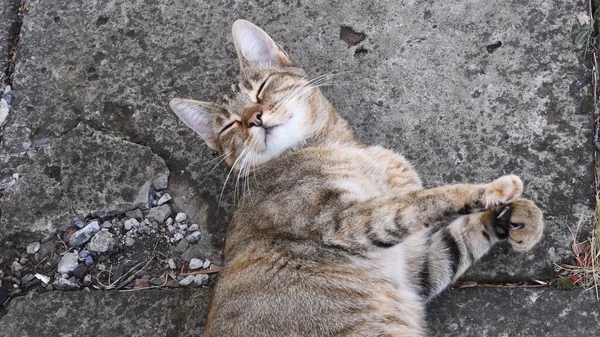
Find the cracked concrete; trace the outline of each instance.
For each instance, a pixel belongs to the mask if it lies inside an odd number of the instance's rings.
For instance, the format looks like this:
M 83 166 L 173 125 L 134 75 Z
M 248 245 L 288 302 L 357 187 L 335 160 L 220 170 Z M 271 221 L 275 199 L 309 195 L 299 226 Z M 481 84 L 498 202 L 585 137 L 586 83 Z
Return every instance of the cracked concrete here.
M 206 222 L 212 247 L 222 247 L 226 225 L 233 208 L 231 185 L 226 188 L 221 205 L 217 204 L 226 172 L 223 168 L 214 169 L 210 150 L 168 110 L 167 101 L 174 96 L 213 100 L 221 90 L 229 87 L 238 69 L 229 29 L 236 18 L 246 18 L 261 26 L 279 42 L 297 63 L 314 74 L 336 73 L 325 92 L 363 141 L 370 144 L 380 144 L 403 153 L 414 164 L 427 186 L 459 182 L 484 182 L 507 173 L 519 174 L 525 182 L 526 194 L 544 209 L 547 230 L 539 247 L 522 256 L 500 245 L 464 278 L 498 282 L 552 277 L 553 263 L 571 257 L 569 229 L 581 221 L 584 236 L 590 232 L 593 215 L 591 71 L 582 51 L 571 41 L 580 28 L 576 14 L 587 11 L 587 1 L 540 0 L 505 2 L 425 1 L 241 1 L 199 2 L 191 0 L 107 0 L 88 2 L 30 0 L 21 33 L 20 49 L 14 76 L 15 101 L 0 147 L 0 182 L 7 188 L 0 202 L 0 237 L 31 225 L 47 233 L 39 219 L 55 218 L 53 228 L 62 228 L 68 216 L 106 210 L 120 203 L 106 198 L 123 190 L 94 194 L 92 201 L 75 200 L 70 192 L 83 193 L 87 183 L 101 191 L 100 180 L 106 177 L 117 186 L 121 171 L 137 190 L 157 171 L 140 172 L 140 165 L 126 165 L 128 150 L 116 159 L 116 166 L 106 171 L 98 169 L 107 163 L 114 144 L 132 151 L 139 160 L 150 160 L 155 170 L 170 169 L 169 188 L 176 209 L 189 213 L 192 222 Z M 87 146 L 104 155 L 91 170 L 62 167 L 71 173 L 71 188 L 52 179 L 51 166 Z M 485 300 L 465 290 L 465 298 L 448 296 L 436 302 L 440 309 L 466 313 L 453 302 L 473 299 L 473 307 Z M 342 24 L 366 34 L 366 39 L 351 48 L 338 37 Z M 61 143 L 79 123 L 86 123 L 96 138 L 79 137 L 78 142 Z M 526 321 L 520 311 L 510 312 L 507 307 L 506 320 Z M 531 299 L 514 296 L 516 304 L 525 310 Z M 463 321 L 461 327 L 477 329 L 482 322 Z M 434 321 L 440 332 L 449 321 Z M 80 158 L 89 159 L 94 154 L 83 151 Z M 22 181 L 13 182 L 15 173 L 20 173 Z M 568 296 L 558 301 L 580 300 Z M 127 197 L 127 206 L 136 200 Z
M 94 130 L 81 122 L 79 125 L 58 138 L 47 140 L 47 144 L 36 149 L 31 142 L 22 143 L 22 155 L 27 157 L 30 162 L 16 167 L 10 180 L 5 183 L 5 195 L 0 200 L 0 206 L 4 215 L 0 218 L 0 240 L 10 245 L 22 245 L 34 240 L 47 240 L 59 230 L 64 230 L 71 225 L 72 218 L 101 217 L 108 217 L 139 207 L 148 209 L 148 194 L 158 185 L 164 189 L 169 172 L 162 159 L 152 153 L 149 148 L 118 139 Z

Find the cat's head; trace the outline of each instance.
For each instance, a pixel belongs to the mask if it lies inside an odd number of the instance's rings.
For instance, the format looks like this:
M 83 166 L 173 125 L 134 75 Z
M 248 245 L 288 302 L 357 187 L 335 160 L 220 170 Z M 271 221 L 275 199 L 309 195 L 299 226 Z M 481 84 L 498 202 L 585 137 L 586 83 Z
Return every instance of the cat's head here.
M 261 164 L 278 157 L 287 151 L 301 147 L 311 138 L 317 137 L 331 122 L 331 114 L 337 114 L 320 92 L 314 80 L 310 80 L 304 71 L 294 65 L 284 50 L 279 46 L 260 28 L 245 20 L 236 20 L 232 28 L 233 38 L 240 65 L 240 72 L 237 83 L 232 86 L 232 91 L 226 95 L 218 102 L 206 102 L 176 98 L 170 101 L 170 107 L 183 122 L 201 136 L 209 147 L 223 156 L 226 162 L 238 171 L 246 166 Z

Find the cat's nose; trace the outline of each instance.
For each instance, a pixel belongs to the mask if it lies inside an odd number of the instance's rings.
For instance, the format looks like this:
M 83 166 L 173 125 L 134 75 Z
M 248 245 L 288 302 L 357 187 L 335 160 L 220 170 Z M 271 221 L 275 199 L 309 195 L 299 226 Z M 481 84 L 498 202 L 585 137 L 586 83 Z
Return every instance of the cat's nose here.
M 247 122 L 249 127 L 256 126 L 262 126 L 262 118 L 261 120 L 262 115 L 262 111 L 256 111 L 258 112 L 254 112 L 248 120 Z

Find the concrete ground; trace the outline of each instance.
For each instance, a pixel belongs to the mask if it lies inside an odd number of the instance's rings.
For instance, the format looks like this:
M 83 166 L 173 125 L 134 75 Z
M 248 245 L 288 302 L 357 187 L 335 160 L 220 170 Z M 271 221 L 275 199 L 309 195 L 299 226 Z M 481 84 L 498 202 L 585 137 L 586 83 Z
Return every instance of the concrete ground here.
M 325 92 L 363 141 L 397 150 L 410 159 L 427 186 L 460 182 L 485 182 L 507 173 L 519 174 L 525 182 L 526 194 L 544 210 L 547 228 L 542 242 L 532 251 L 522 255 L 500 246 L 464 277 L 469 280 L 498 283 L 553 279 L 553 263 L 572 258 L 570 229 L 581 223 L 582 236 L 590 234 L 594 209 L 592 128 L 593 110 L 590 61 L 572 39 L 582 27 L 577 15 L 587 12 L 587 0 L 559 1 L 538 0 L 505 2 L 479 1 L 270 1 L 108 0 L 89 2 L 27 0 L 13 79 L 15 102 L 2 133 L 0 148 L 0 240 L 5 263 L 33 240 L 47 240 L 66 229 L 72 217 L 109 216 L 138 207 L 147 185 L 169 175 L 168 191 L 174 198 L 174 209 L 186 212 L 192 220 L 204 216 L 210 233 L 207 251 L 220 251 L 232 205 L 232 187 L 227 188 L 220 209 L 217 203 L 226 172 L 222 167 L 212 171 L 211 152 L 168 109 L 167 103 L 172 96 L 211 100 L 230 85 L 238 69 L 229 30 L 234 19 L 245 18 L 261 26 L 286 49 L 294 61 L 314 74 L 336 74 Z M 200 333 L 206 300 L 204 292 L 142 292 L 117 294 L 53 292 L 13 299 L 0 323 L 0 336 L 64 336 L 83 334 L 102 336 L 113 330 L 103 322 L 117 314 L 128 335 L 186 336 Z M 430 323 L 435 336 L 559 336 L 573 331 L 598 334 L 598 305 L 590 292 L 562 292 L 552 288 L 534 289 L 453 289 L 432 304 Z M 351 47 L 339 38 L 340 26 L 348 25 L 368 36 L 362 43 Z M 13 40 L 3 19 L 0 43 Z M 573 318 L 587 323 L 571 327 L 567 323 Z M 152 303 L 162 304 L 171 315 L 158 310 Z M 177 314 L 179 306 L 196 314 Z M 0 11 L 15 3 L 4 1 Z

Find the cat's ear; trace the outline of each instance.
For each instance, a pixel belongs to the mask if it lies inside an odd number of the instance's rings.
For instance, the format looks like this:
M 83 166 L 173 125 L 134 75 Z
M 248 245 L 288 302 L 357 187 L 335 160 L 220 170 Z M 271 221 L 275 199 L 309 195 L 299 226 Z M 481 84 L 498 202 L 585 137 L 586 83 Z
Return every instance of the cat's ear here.
M 219 146 L 218 145 L 217 136 L 214 129 L 214 114 L 219 110 L 218 106 L 213 103 L 197 101 L 188 99 L 174 98 L 169 103 L 169 105 L 173 111 L 187 126 L 200 135 L 211 149 L 218 151 Z
M 289 66 L 293 64 L 288 57 L 287 53 L 283 49 L 277 45 L 269 35 L 260 28 L 246 20 L 240 19 L 234 22 L 232 29 L 233 38 L 240 64 L 242 68 L 248 66 Z

